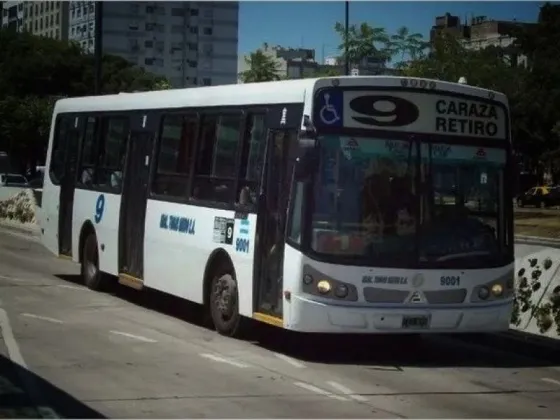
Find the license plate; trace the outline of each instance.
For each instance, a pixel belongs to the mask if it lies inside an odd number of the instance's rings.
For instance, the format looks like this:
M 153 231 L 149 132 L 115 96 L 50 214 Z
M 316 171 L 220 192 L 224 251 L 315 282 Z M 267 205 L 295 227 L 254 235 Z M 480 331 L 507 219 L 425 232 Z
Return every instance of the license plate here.
M 424 329 L 429 327 L 429 317 L 427 316 L 404 316 L 402 320 L 402 328 L 415 329 Z

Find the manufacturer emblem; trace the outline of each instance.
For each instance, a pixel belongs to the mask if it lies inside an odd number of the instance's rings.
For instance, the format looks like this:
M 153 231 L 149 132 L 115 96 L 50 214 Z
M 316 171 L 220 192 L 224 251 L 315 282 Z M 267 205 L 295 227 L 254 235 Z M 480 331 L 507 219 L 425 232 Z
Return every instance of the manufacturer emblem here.
M 418 291 L 414 291 L 408 300 L 409 303 L 413 303 L 417 304 L 424 303 L 426 302 L 424 297 L 422 293 Z

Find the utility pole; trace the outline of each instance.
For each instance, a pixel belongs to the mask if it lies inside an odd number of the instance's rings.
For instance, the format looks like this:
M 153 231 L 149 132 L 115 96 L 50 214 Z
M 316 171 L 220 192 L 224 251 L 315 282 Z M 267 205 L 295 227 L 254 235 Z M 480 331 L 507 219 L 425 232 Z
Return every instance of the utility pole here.
M 95 48 L 94 52 L 95 62 L 94 84 L 95 88 L 95 94 L 100 95 L 102 91 L 102 50 L 103 52 L 102 37 L 103 30 L 102 26 L 103 6 L 103 1 L 95 1 Z
M 349 23 L 349 0 L 345 1 L 345 38 L 344 36 L 345 44 L 344 48 L 345 54 L 345 75 L 350 75 L 350 66 L 348 53 L 348 49 Z

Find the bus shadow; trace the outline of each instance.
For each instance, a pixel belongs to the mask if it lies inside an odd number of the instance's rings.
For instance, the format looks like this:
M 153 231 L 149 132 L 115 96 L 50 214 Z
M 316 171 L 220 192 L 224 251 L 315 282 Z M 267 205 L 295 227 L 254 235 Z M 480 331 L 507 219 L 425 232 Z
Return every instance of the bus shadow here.
M 0 354 L 0 381 L 2 388 L 0 395 L 0 418 L 76 418 L 99 419 L 108 418 L 86 405 L 64 391 L 32 372 L 14 363 L 5 356 Z
M 537 346 L 531 343 L 520 344 L 518 340 L 492 334 L 474 334 L 446 335 L 440 334 L 416 336 L 335 334 L 331 335 L 321 334 L 306 335 L 287 331 L 275 331 L 273 326 L 260 326 L 262 331 L 258 343 L 260 347 L 304 361 L 329 364 L 365 365 L 373 369 L 399 369 L 403 367 L 481 367 L 504 368 L 541 367 L 560 366 L 560 342 L 553 347 Z
M 304 334 L 283 330 L 272 326 L 249 320 L 249 328 L 243 339 L 252 344 L 276 353 L 280 353 L 304 361 L 329 364 L 373 365 L 394 370 L 397 366 L 438 367 L 495 367 L 499 368 L 560 366 L 560 341 L 555 342 L 556 346 L 537 346 L 530 342 L 523 342 L 492 334 L 428 335 L 418 336 L 338 334 Z M 140 292 L 121 285 L 112 281 L 105 292 L 128 302 L 181 320 L 197 326 L 207 328 L 203 308 L 199 305 L 155 290 L 147 289 Z M 56 275 L 60 279 L 81 285 L 80 277 L 76 275 Z

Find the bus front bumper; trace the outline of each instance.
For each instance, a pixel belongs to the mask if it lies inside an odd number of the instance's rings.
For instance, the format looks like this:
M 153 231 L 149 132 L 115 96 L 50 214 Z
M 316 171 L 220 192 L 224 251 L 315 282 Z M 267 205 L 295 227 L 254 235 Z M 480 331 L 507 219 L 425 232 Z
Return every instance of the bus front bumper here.
M 327 304 L 311 300 L 303 296 L 291 296 L 289 319 L 285 320 L 285 327 L 291 330 L 303 332 L 332 333 L 369 333 L 400 334 L 421 333 L 500 332 L 509 330 L 513 301 L 509 299 L 493 305 L 438 308 L 433 306 L 413 308 L 409 306 L 401 308 L 397 306 L 389 307 L 358 307 Z

